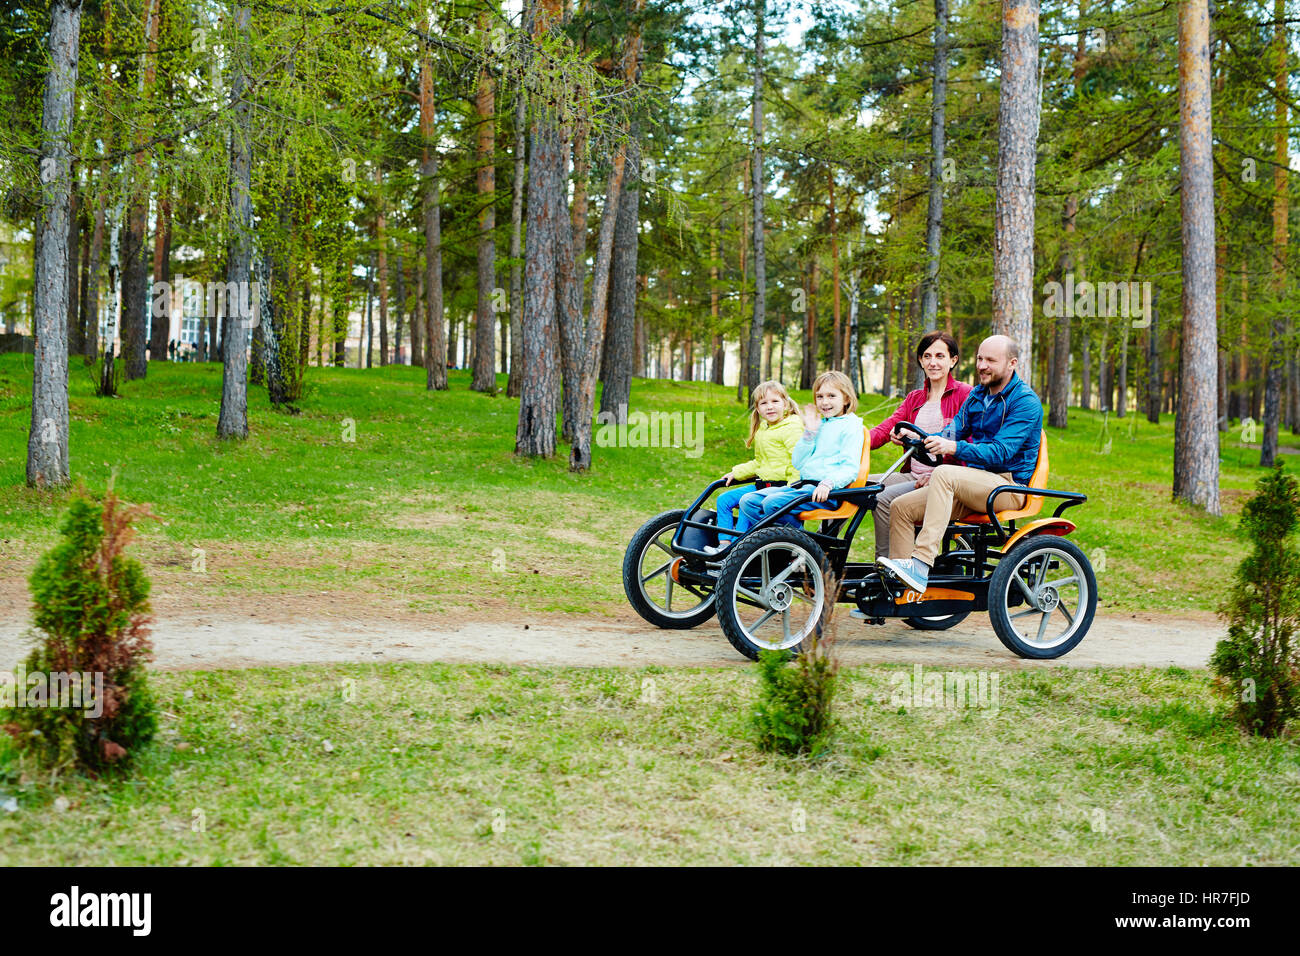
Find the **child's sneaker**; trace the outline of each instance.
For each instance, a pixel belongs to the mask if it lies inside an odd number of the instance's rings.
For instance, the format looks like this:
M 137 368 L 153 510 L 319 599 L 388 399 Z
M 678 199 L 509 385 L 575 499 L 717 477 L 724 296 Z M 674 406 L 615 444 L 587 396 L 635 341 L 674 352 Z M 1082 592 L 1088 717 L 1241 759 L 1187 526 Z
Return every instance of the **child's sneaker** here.
M 901 559 L 881 558 L 878 563 L 910 588 L 922 594 L 926 589 L 928 578 L 928 570 L 925 565 L 913 558 Z
M 704 553 L 711 555 L 721 554 L 729 548 L 733 542 L 733 539 L 725 539 L 719 546 L 706 545 L 703 549 Z

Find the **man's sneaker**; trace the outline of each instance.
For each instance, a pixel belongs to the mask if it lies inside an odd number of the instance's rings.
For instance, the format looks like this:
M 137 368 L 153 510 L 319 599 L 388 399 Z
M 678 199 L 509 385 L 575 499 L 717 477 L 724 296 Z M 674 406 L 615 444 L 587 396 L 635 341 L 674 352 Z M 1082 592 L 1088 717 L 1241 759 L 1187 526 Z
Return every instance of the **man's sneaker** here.
M 910 588 L 922 594 L 926 589 L 928 578 L 928 569 L 918 561 L 911 558 L 903 559 L 881 558 L 878 563 Z
M 711 555 L 716 555 L 725 552 L 732 544 L 734 539 L 726 539 L 717 546 L 706 545 L 703 549 L 704 553 Z

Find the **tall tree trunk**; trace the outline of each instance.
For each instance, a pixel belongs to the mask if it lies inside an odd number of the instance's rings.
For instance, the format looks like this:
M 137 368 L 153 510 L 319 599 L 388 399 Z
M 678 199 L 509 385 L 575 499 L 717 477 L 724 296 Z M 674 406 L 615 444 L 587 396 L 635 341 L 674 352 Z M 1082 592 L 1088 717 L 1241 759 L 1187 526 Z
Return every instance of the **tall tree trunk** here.
M 367 264 L 366 279 L 365 326 L 365 344 L 364 367 L 368 369 L 373 367 L 373 301 L 375 265 L 375 254 L 372 253 Z M 361 357 L 359 353 L 358 360 L 358 367 L 362 367 Z
M 1273 291 L 1279 308 L 1272 320 L 1265 383 L 1260 467 L 1272 467 L 1278 453 L 1278 432 L 1283 410 L 1284 371 L 1289 351 L 1286 323 L 1280 308 L 1286 285 L 1289 205 L 1288 186 L 1288 117 L 1289 79 L 1285 0 L 1274 0 L 1275 39 L 1274 44 L 1276 94 L 1275 99 L 1273 227 L 1273 240 L 1271 266 Z
M 1080 409 L 1085 410 L 1090 410 L 1092 406 L 1091 397 L 1092 384 L 1091 373 L 1091 367 L 1092 363 L 1090 333 L 1085 324 L 1081 336 L 1081 376 Z
M 1222 225 L 1216 223 L 1215 280 L 1216 324 L 1216 347 L 1218 371 L 1218 413 L 1217 426 L 1220 433 L 1228 432 L 1229 425 L 1228 375 L 1230 360 L 1225 346 L 1228 340 L 1226 322 L 1225 294 L 1224 289 L 1226 270 L 1227 248 Z M 1216 84 L 1222 90 L 1222 81 Z
M 164 288 L 170 289 L 171 282 L 170 261 L 172 242 L 172 210 L 168 187 L 164 179 L 156 214 L 152 270 L 154 283 L 165 283 Z M 171 341 L 172 309 L 173 303 L 180 300 L 171 294 L 159 296 L 155 294 L 150 305 L 151 313 L 161 313 L 153 315 L 150 339 L 149 355 L 150 361 L 167 361 L 169 345 Z M 178 330 L 178 340 L 181 334 Z
M 992 329 L 996 333 L 1007 335 L 1019 345 L 1024 359 L 1017 372 L 1032 387 L 1032 340 L 1036 151 L 1039 128 L 1039 0 L 1002 0 L 1002 38 L 995 221 Z
M 744 316 L 746 311 L 748 271 L 747 253 L 750 241 L 749 224 L 749 208 L 741 207 L 741 239 L 738 252 L 740 275 L 738 299 L 738 343 L 739 363 L 736 390 L 737 401 L 747 404 L 749 395 L 745 388 L 748 372 L 749 337 L 743 326 Z M 749 172 L 749 161 L 747 158 L 743 188 L 747 200 L 751 198 L 752 176 Z
M 1203 508 L 1210 514 L 1220 515 L 1219 484 L 1219 440 L 1217 428 L 1217 327 L 1215 303 L 1214 218 L 1208 0 L 1185 0 L 1179 6 L 1180 147 L 1183 284 L 1183 327 L 1181 357 L 1183 373 L 1176 416 L 1173 496 Z
M 428 271 L 427 260 L 423 266 L 418 251 L 412 268 L 417 277 L 417 295 L 415 305 L 409 315 L 409 340 L 410 365 L 425 368 L 424 336 L 425 323 L 424 316 L 427 308 L 426 301 L 425 284 Z
M 892 323 L 893 311 L 890 291 L 886 291 L 884 305 L 883 338 L 883 368 L 880 388 L 881 394 L 887 397 L 891 395 L 892 369 L 894 342 L 893 321 Z
M 82 298 L 84 318 L 83 356 L 86 364 L 91 364 L 98 358 L 99 344 L 99 303 L 102 253 L 105 227 L 106 197 L 107 189 L 99 188 L 95 211 L 93 232 L 91 238 L 86 293 Z M 107 171 L 106 164 L 101 167 L 100 177 L 102 183 Z
M 258 326 L 262 331 L 261 347 L 269 398 L 273 407 L 280 408 L 288 403 L 287 380 L 283 364 L 286 358 L 282 348 L 282 333 L 286 323 L 286 318 L 277 307 L 287 301 L 288 285 L 287 274 L 277 273 L 270 257 L 264 253 L 256 255 L 256 270 L 259 300 L 254 306 L 258 311 Z M 277 292 L 277 285 L 283 287 Z
M 751 165 L 753 197 L 753 232 L 755 267 L 755 284 L 752 322 L 750 326 L 746 372 L 746 395 L 759 384 L 759 363 L 762 335 L 765 323 L 766 285 L 765 224 L 764 207 L 765 191 L 764 162 L 764 116 L 763 101 L 766 0 L 755 0 L 755 12 L 756 18 L 752 105 L 753 140 Z
M 626 148 L 621 146 L 616 149 L 607 183 L 593 269 L 593 290 L 590 314 L 583 330 L 583 340 L 579 354 L 579 405 L 570 457 L 570 470 L 583 471 L 591 467 L 591 441 L 596 385 L 605 332 L 613 248 L 626 162 Z M 625 85 L 629 89 L 634 85 L 640 45 L 639 15 L 645 0 L 630 0 L 633 18 L 624 54 L 625 68 Z
M 422 143 L 423 214 L 426 255 L 425 361 L 427 390 L 447 390 L 447 343 L 444 324 L 440 206 L 440 186 L 438 180 L 438 155 L 434 129 L 434 109 L 431 54 L 427 47 L 422 51 L 420 81 L 420 128 Z
M 248 380 L 251 385 L 266 386 L 266 371 L 264 361 L 265 342 L 264 337 L 264 328 L 260 321 L 252 326 L 248 371 Z M 360 344 L 359 342 L 358 357 L 360 368 Z
M 131 203 L 129 208 L 127 233 L 123 251 L 124 261 L 122 286 L 123 306 L 122 328 L 125 374 L 128 381 L 143 378 L 147 375 L 148 270 L 146 237 L 148 202 L 149 174 L 148 157 L 142 148 L 132 156 L 134 168 L 131 185 Z M 151 94 L 154 80 L 159 20 L 158 0 L 146 0 L 144 31 L 148 50 L 140 56 L 139 84 L 141 101 L 146 105 Z M 142 125 L 136 133 L 136 145 L 141 148 L 146 137 L 146 130 Z
M 234 19 L 236 40 L 233 58 L 234 75 L 232 82 L 233 121 L 229 160 L 230 168 L 231 236 L 226 280 L 228 289 L 249 289 L 252 252 L 251 163 L 251 105 L 244 97 L 251 59 L 251 8 L 245 4 L 235 8 Z M 232 298 L 243 299 L 242 295 L 227 297 L 226 318 L 223 331 L 223 368 L 222 395 L 217 431 L 217 438 L 246 438 L 248 434 L 247 409 L 247 356 L 250 318 L 231 306 Z
M 831 235 L 832 274 L 833 292 L 833 322 L 831 368 L 842 371 L 844 358 L 841 337 L 840 267 L 834 191 L 834 174 L 828 169 L 829 224 Z M 767 378 L 771 378 L 769 370 Z M 770 362 L 770 347 L 768 357 Z
M 393 363 L 398 364 L 404 364 L 402 357 L 402 328 L 406 305 L 406 298 L 405 275 L 400 239 L 395 249 L 395 260 L 394 265 L 396 277 L 396 287 L 394 333 L 394 344 Z
M 1160 324 L 1159 307 L 1159 287 L 1153 288 L 1151 325 L 1147 331 L 1147 378 L 1146 389 L 1148 422 L 1158 425 L 1161 406 L 1161 375 L 1159 337 Z
M 1054 318 L 1052 361 L 1050 372 L 1049 426 L 1065 429 L 1068 425 L 1068 404 L 1071 388 L 1069 372 L 1069 362 L 1071 347 L 1070 308 Z M 1063 233 L 1058 268 L 1059 281 L 1064 282 L 1067 274 L 1073 270 L 1073 243 L 1077 210 L 1077 199 L 1070 195 L 1065 202 L 1062 215 Z
M 638 314 L 635 320 L 634 343 L 634 377 L 647 378 L 648 349 L 646 327 L 644 318 Z M 642 293 L 646 287 L 647 279 L 644 274 L 638 273 L 636 280 L 636 289 Z
M 864 390 L 864 384 L 861 380 L 858 360 L 859 348 L 858 338 L 860 270 L 854 269 L 850 283 L 849 347 L 847 351 L 847 360 L 850 379 L 855 389 L 860 392 Z
M 110 231 L 108 281 L 108 290 L 111 297 L 109 316 L 104 335 L 104 351 L 97 394 L 102 397 L 111 397 L 117 393 L 116 353 L 118 346 L 121 301 L 120 290 L 120 254 L 122 221 L 124 217 L 124 207 L 120 204 L 112 211 L 112 225 Z
M 1128 365 L 1128 358 L 1129 340 L 1131 336 L 1131 323 L 1127 320 L 1121 327 L 1121 344 L 1117 383 L 1116 418 L 1123 419 L 1127 413 Z
M 477 391 L 496 392 L 495 367 L 496 363 L 495 344 L 497 318 L 493 306 L 495 283 L 495 86 L 492 74 L 485 62 L 480 70 L 475 105 L 478 126 L 477 149 L 476 190 L 480 207 L 477 255 L 477 317 L 474 364 L 471 388 Z M 489 33 L 489 13 L 484 8 L 479 14 L 479 32 L 486 39 Z
M 725 385 L 725 340 L 721 333 L 719 275 L 718 255 L 716 229 L 710 231 L 710 328 L 715 331 L 713 338 L 713 350 L 711 380 L 714 384 Z
M 805 278 L 804 291 L 804 324 L 802 342 L 800 389 L 811 389 L 816 374 L 816 329 L 815 292 L 812 284 L 813 266 L 811 262 Z
M 534 110 L 528 178 L 528 241 L 526 249 L 524 307 L 522 315 L 522 348 L 520 405 L 515 454 L 536 457 L 552 457 L 556 449 L 556 415 L 558 403 L 558 357 L 556 347 L 558 316 L 561 305 L 557 285 L 558 259 L 569 251 L 558 247 L 564 213 L 564 172 L 566 167 L 557 117 L 548 109 Z M 532 28 L 534 43 L 552 33 L 560 17 L 560 0 L 537 0 Z
M 632 377 L 638 363 L 637 340 L 638 321 L 636 315 L 638 245 L 640 150 L 638 142 L 639 125 L 634 124 L 630 136 L 626 166 L 627 181 L 619 199 L 618 218 L 614 232 L 605 352 L 606 358 L 600 408 L 601 415 L 612 415 L 618 424 L 626 424 Z
M 922 310 L 922 326 L 925 332 L 935 331 L 937 322 L 937 295 L 940 266 L 943 207 L 943 165 L 945 146 L 945 121 L 948 67 L 948 0 L 934 0 L 935 21 L 931 116 L 931 148 L 926 236 L 927 267 L 923 285 Z
M 389 301 L 389 277 L 386 230 L 385 199 L 383 192 L 382 170 L 376 168 L 376 174 L 378 209 L 376 218 L 379 308 L 380 360 L 381 367 L 390 364 L 388 315 Z
M 296 380 L 297 384 L 295 398 L 301 398 L 305 374 L 310 358 L 312 301 L 311 278 L 311 267 L 308 261 L 301 263 L 301 305 L 297 354 L 298 367 Z
M 527 142 L 526 138 L 527 98 L 522 76 L 515 92 L 514 125 L 514 173 L 512 187 L 512 210 L 510 248 L 510 365 L 506 396 L 517 397 L 521 395 L 523 376 L 523 345 L 522 341 L 523 289 L 522 232 Z M 525 0 L 521 20 L 520 35 L 525 38 L 530 32 L 535 0 Z
M 585 129 L 578 129 L 574 137 L 565 137 L 565 158 L 569 155 L 570 138 L 573 158 L 572 201 L 569 231 L 570 255 L 560 260 L 560 322 L 562 394 L 561 441 L 573 444 L 580 402 L 580 360 L 578 352 L 582 338 L 580 330 L 582 325 L 586 271 L 586 256 L 588 232 L 588 180 L 589 176 L 588 139 Z M 568 188 L 563 188 L 563 196 L 568 197 Z
M 1049 425 L 1065 429 L 1068 425 L 1068 404 L 1071 393 L 1070 368 L 1071 340 L 1071 308 L 1054 318 L 1053 335 L 1048 387 L 1050 391 L 1049 404 Z M 1073 246 L 1078 200 L 1072 195 L 1066 198 L 1062 219 L 1064 230 L 1059 268 L 1059 281 L 1065 282 L 1065 274 L 1074 269 Z M 1081 30 L 1076 38 L 1072 75 L 1075 95 L 1079 96 L 1084 70 L 1085 46 L 1085 33 Z M 1078 13 L 1080 22 L 1084 21 L 1086 4 L 1080 1 Z
M 69 480 L 68 425 L 68 357 L 66 340 L 68 228 L 72 175 L 70 142 L 74 115 L 73 93 L 77 83 L 81 0 L 51 0 L 48 45 L 51 64 L 46 80 L 43 100 L 40 169 L 43 187 L 37 222 L 33 260 L 33 327 L 35 338 L 32 412 L 27 450 L 26 481 L 32 487 L 65 486 Z
M 137 195 L 128 208 L 127 227 L 122 246 L 122 281 L 121 350 L 126 378 L 132 381 L 146 376 L 146 350 L 147 268 L 145 256 L 146 248 L 146 207 L 144 197 Z M 137 178 L 145 176 L 144 165 L 139 165 L 136 174 Z M 143 189 L 142 184 L 132 189 Z
M 67 278 L 66 353 L 70 356 L 80 351 L 79 308 L 80 290 L 80 279 L 78 265 L 79 257 L 81 213 L 75 179 L 75 169 L 70 171 L 71 185 L 69 203 L 67 249 L 68 259 Z
M 1235 362 L 1236 369 L 1235 380 L 1236 386 L 1232 396 L 1236 400 L 1234 417 L 1243 420 L 1250 415 L 1249 406 L 1250 379 L 1249 360 L 1249 325 L 1246 307 L 1247 285 L 1246 271 L 1248 267 L 1245 256 L 1241 259 L 1241 307 L 1238 327 L 1239 345 Z
M 336 368 L 345 368 L 346 352 L 346 340 L 350 325 L 350 309 L 352 270 L 352 263 L 340 260 L 335 263 L 335 276 L 333 285 L 332 322 L 333 363 Z
M 84 208 L 81 217 L 80 240 L 80 265 L 78 289 L 78 311 L 74 321 L 76 333 L 75 346 L 71 338 L 69 344 L 69 363 L 73 354 L 81 355 L 85 349 L 85 339 L 88 332 L 86 305 L 91 280 L 90 263 L 92 218 Z

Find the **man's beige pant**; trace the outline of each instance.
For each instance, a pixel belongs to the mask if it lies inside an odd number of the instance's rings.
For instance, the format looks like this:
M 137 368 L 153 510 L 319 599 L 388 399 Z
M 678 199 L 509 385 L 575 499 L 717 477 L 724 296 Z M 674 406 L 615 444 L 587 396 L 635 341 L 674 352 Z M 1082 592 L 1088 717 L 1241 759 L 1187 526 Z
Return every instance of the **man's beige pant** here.
M 915 480 L 910 473 L 896 472 L 884 480 L 884 488 L 877 497 L 875 507 L 872 513 L 875 533 L 875 559 L 888 556 L 890 543 L 890 520 L 892 504 L 898 498 L 914 489 Z M 880 483 L 883 474 L 868 475 L 868 483 Z
M 935 469 L 927 486 L 904 494 L 894 499 L 890 511 L 890 557 L 895 559 L 914 557 L 932 567 L 942 547 L 944 534 L 950 521 L 973 513 L 984 513 L 988 495 L 996 486 L 1016 483 L 1009 473 L 996 474 L 972 467 L 942 465 Z M 1004 492 L 995 499 L 994 508 L 998 511 L 1023 508 L 1026 496 Z M 914 525 L 922 524 L 920 533 L 915 535 Z

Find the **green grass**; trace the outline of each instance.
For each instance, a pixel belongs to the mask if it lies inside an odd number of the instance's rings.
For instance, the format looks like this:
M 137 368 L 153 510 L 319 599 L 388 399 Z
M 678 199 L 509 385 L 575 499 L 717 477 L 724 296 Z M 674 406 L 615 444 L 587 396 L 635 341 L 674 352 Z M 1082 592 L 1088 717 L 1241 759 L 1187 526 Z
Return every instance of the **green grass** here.
M 0 805 L 13 795 L 19 808 L 0 815 L 0 843 L 7 864 L 697 864 L 812 863 L 872 864 L 1243 865 L 1300 863 L 1300 772 L 1295 739 L 1244 739 L 1219 712 L 1205 673 L 1169 670 L 1003 672 L 994 708 L 898 707 L 891 697 L 902 668 L 846 669 L 836 704 L 841 723 L 828 754 L 813 762 L 760 755 L 749 738 L 746 716 L 757 692 L 755 669 L 548 669 L 412 664 L 331 666 L 154 675 L 164 728 L 129 779 L 50 778 L 19 761 L 0 733 Z
M 262 389 L 253 390 L 249 441 L 223 444 L 214 438 L 222 369 L 217 365 L 152 363 L 145 381 L 125 383 L 120 399 L 95 398 L 90 373 L 75 361 L 71 381 L 71 461 L 74 477 L 100 491 L 112 475 L 126 500 L 151 502 L 162 523 L 145 525 L 138 547 L 160 592 L 232 600 L 248 595 L 349 594 L 358 602 L 395 602 L 422 612 L 465 609 L 622 613 L 620 562 L 627 539 L 645 517 L 686 505 L 704 484 L 744 458 L 745 416 L 732 390 L 697 382 L 635 381 L 633 409 L 704 414 L 704 443 L 699 458 L 687 448 L 596 448 L 592 474 L 569 474 L 565 447 L 554 461 L 519 460 L 512 456 L 518 401 L 469 392 L 467 372 L 452 372 L 450 392 L 427 394 L 421 369 L 311 370 L 300 417 L 271 412 Z M 1049 430 L 1053 487 L 1087 492 L 1090 502 L 1068 513 L 1080 526 L 1074 539 L 1097 558 L 1103 606 L 1127 609 L 1214 609 L 1226 574 L 1245 552 L 1228 519 L 1214 520 L 1170 501 L 1173 420 L 1110 422 L 1110 452 L 1102 453 L 1100 415 L 1073 411 L 1068 431 Z M 0 366 L 0 571 L 24 576 L 38 553 L 50 545 L 69 493 L 26 489 L 24 467 L 31 389 L 30 356 L 3 355 Z M 1242 447 L 1231 431 L 1222 452 L 1225 507 L 1232 515 L 1259 474 L 1257 451 Z M 892 405 L 872 394 L 861 409 L 869 424 L 879 422 Z M 893 448 L 875 453 L 874 469 L 893 459 Z M 865 556 L 871 534 L 863 532 L 855 552 Z M 345 441 L 346 418 L 355 424 L 355 441 Z M 192 572 L 201 548 L 207 573 Z

